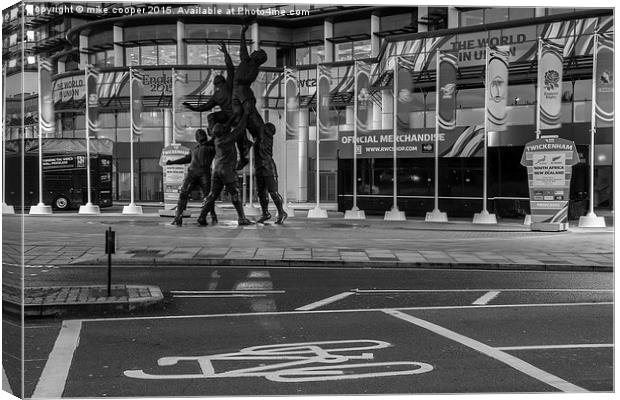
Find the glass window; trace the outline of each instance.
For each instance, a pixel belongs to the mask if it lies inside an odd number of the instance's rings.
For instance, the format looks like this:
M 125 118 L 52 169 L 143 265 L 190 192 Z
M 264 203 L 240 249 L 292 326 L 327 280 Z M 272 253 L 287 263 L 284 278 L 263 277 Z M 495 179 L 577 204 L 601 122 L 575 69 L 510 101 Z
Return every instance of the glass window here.
M 140 51 L 141 52 L 140 65 L 157 65 L 157 46 L 141 46 Z
M 528 19 L 536 17 L 535 16 L 535 9 L 533 8 L 517 7 L 513 8 L 509 8 L 509 19 L 512 20 Z
M 130 66 L 135 65 L 139 65 L 140 63 L 140 56 L 139 52 L 140 48 L 138 47 L 127 47 L 129 48 L 125 48 L 125 61 L 126 65 Z
M 219 44 L 206 44 L 207 49 L 206 54 L 206 64 L 211 65 L 225 65 L 225 61 L 223 55 L 219 49 Z M 233 46 L 227 46 L 230 55 L 234 62 L 234 51 L 231 47 Z M 238 59 L 238 45 L 236 53 Z
M 11 35 L 10 34 L 9 41 L 9 46 L 13 46 L 17 44 L 17 34 L 15 33 Z
M 487 23 L 503 22 L 508 20 L 508 8 L 504 8 L 498 7 L 499 8 L 492 7 L 494 8 L 489 8 L 485 10 L 485 15 L 484 22 Z
M 517 106 L 526 105 L 532 105 L 536 103 L 536 90 L 535 85 L 532 84 L 528 85 L 508 85 L 508 99 L 507 103 L 509 106 L 513 105 Z
M 115 57 L 114 53 L 115 53 L 113 49 L 112 49 L 105 51 L 105 65 L 110 67 L 114 66 L 115 62 Z
M 311 48 L 305 47 L 301 47 L 303 48 L 295 48 L 296 65 L 306 65 L 310 64 L 310 56 Z
M 325 56 L 324 45 L 319 45 L 315 46 L 311 46 L 310 48 L 310 52 L 311 62 L 316 64 L 321 63 L 325 61 Z
M 16 7 L 10 10 L 10 19 L 13 20 L 18 18 L 18 7 Z
M 29 42 L 34 42 L 35 40 L 35 31 L 30 31 L 30 30 L 26 32 L 26 40 Z
M 354 59 L 358 59 L 369 58 L 371 55 L 371 44 L 370 40 L 361 40 L 363 41 L 359 41 L 353 42 L 353 57 Z
M 460 27 L 480 25 L 483 24 L 483 9 L 475 10 L 460 13 Z
M 465 89 L 459 90 L 456 97 L 457 101 L 457 108 L 475 108 L 484 107 L 484 88 L 476 88 L 474 89 Z
M 570 13 L 574 12 L 574 9 L 572 8 L 548 8 L 547 11 L 547 15 L 554 15 L 559 14 Z
M 336 61 L 343 61 L 352 60 L 353 55 L 352 50 L 352 42 L 347 42 L 343 43 L 337 43 L 335 46 L 336 57 Z
M 176 54 L 176 45 L 158 45 L 158 52 L 159 55 L 158 60 L 158 65 L 173 65 L 177 63 Z
M 187 50 L 188 64 L 193 65 L 208 65 L 207 44 L 187 44 Z
M 592 100 L 592 80 L 590 79 L 588 80 L 580 80 L 575 82 L 574 91 L 574 101 Z

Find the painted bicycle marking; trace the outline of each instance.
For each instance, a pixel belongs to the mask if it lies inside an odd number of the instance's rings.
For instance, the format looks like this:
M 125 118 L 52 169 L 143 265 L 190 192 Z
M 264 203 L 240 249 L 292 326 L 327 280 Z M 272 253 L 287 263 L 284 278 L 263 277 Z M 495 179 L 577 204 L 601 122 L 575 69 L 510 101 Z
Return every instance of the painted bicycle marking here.
M 124 375 L 131 378 L 155 380 L 160 379 L 186 379 L 263 377 L 268 380 L 276 382 L 306 382 L 365 378 L 420 374 L 432 371 L 434 366 L 423 362 L 407 361 L 385 362 L 359 362 L 359 360 L 373 360 L 375 355 L 367 350 L 377 350 L 392 346 L 389 342 L 375 340 L 344 340 L 340 341 L 324 341 L 254 346 L 242 349 L 238 352 L 201 356 L 162 357 L 156 363 L 161 367 L 170 367 L 182 362 L 196 362 L 202 373 L 190 374 L 152 374 L 139 370 L 125 370 Z M 261 364 L 254 367 L 217 371 L 214 365 L 215 361 L 221 362 L 248 361 L 257 361 Z M 265 361 L 274 363 L 265 365 Z

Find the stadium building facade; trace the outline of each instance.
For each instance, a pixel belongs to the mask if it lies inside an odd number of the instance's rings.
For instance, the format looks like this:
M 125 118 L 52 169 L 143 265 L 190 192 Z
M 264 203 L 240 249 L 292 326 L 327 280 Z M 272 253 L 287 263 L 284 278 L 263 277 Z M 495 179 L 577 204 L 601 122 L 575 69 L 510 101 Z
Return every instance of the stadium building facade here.
M 113 200 L 121 202 L 128 200 L 130 191 L 129 67 L 138 68 L 144 72 L 143 129 L 135 144 L 136 199 L 140 201 L 163 201 L 162 167 L 158 164 L 162 148 L 174 140 L 191 146 L 195 129 L 206 126 L 207 114 L 185 110 L 176 114 L 177 130 L 173 128 L 172 93 L 172 68 L 185 76 L 184 99 L 194 105 L 206 102 L 212 92 L 214 76 L 225 73 L 224 59 L 217 44 L 224 40 L 236 64 L 241 24 L 252 19 L 246 38 L 253 48 L 263 48 L 269 56 L 254 86 L 262 116 L 278 128 L 273 148 L 280 173 L 280 189 L 292 203 L 316 201 L 317 64 L 330 68 L 331 78 L 328 117 L 335 129 L 333 137 L 321 139 L 319 163 L 320 201 L 336 203 L 341 211 L 351 208 L 353 188 L 353 151 L 358 153 L 356 181 L 359 207 L 369 213 L 382 214 L 392 206 L 393 180 L 397 179 L 399 208 L 408 215 L 422 215 L 433 209 L 434 181 L 434 159 L 428 145 L 433 143 L 435 131 L 436 50 L 456 51 L 458 60 L 456 127 L 449 141 L 454 145 L 440 158 L 439 177 L 440 207 L 450 215 L 469 216 L 481 210 L 483 168 L 481 131 L 484 123 L 485 50 L 488 45 L 505 45 L 510 48 L 507 131 L 489 133 L 489 207 L 500 216 L 521 216 L 528 213 L 527 172 L 519 163 L 525 142 L 535 139 L 537 84 L 537 45 L 539 37 L 564 44 L 561 127 L 543 132 L 575 141 L 582 161 L 574 170 L 571 193 L 573 217 L 585 214 L 589 180 L 588 164 L 595 162 L 594 207 L 611 209 L 613 202 L 612 152 L 613 126 L 597 127 L 594 161 L 589 159 L 594 33 L 613 33 L 613 9 L 348 6 L 189 4 L 88 3 L 100 12 L 62 8 L 60 3 L 27 3 L 41 6 L 28 8 L 19 4 L 3 11 L 3 62 L 6 72 L 7 139 L 33 138 L 38 136 L 37 56 L 52 60 L 55 131 L 50 137 L 83 138 L 85 134 L 85 66 L 90 63 L 101 71 L 97 92 L 99 116 L 98 128 L 90 136 L 114 141 Z M 394 175 L 389 137 L 394 130 L 393 63 L 398 55 L 410 65 L 411 90 L 408 94 L 408 131 L 398 137 L 398 169 Z M 354 64 L 361 62 L 370 65 L 368 124 L 370 132 L 354 146 Z M 286 135 L 284 68 L 293 68 L 298 84 L 299 105 L 295 134 Z

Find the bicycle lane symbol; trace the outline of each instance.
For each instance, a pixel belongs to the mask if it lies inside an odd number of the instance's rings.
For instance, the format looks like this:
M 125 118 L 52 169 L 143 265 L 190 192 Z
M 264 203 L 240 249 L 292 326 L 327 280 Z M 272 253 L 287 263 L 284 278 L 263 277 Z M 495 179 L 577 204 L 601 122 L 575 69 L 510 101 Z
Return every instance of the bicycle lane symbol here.
M 140 370 L 125 370 L 124 375 L 130 378 L 155 380 L 164 379 L 194 379 L 219 378 L 263 377 L 268 380 L 276 382 L 305 382 L 352 379 L 421 374 L 433 371 L 433 366 L 424 362 L 406 361 L 384 362 L 362 362 L 374 359 L 374 354 L 367 351 L 382 349 L 392 346 L 389 342 L 374 340 L 343 340 L 339 341 L 324 341 L 255 346 L 243 348 L 239 352 L 200 356 L 162 357 L 156 363 L 161 367 L 171 367 L 182 361 L 196 361 L 202 373 L 194 374 L 150 374 Z M 217 372 L 213 361 L 249 361 L 281 361 L 273 364 Z

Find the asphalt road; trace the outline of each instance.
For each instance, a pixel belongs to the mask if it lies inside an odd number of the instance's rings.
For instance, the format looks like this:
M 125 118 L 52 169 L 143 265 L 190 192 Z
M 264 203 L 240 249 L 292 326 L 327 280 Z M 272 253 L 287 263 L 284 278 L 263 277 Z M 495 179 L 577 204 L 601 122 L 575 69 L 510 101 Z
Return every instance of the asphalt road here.
M 613 391 L 613 278 L 609 273 L 355 269 L 265 269 L 143 266 L 114 268 L 113 281 L 160 285 L 167 299 L 161 309 L 135 315 L 27 320 L 25 330 L 26 349 L 25 394 L 46 397 L 102 397 L 252 395 L 422 393 L 472 393 Z M 45 270 L 27 269 L 29 284 L 104 284 L 105 267 L 61 267 Z M 2 328 L 17 331 L 18 321 L 4 319 Z M 2 359 L 7 366 L 14 355 L 5 346 Z

